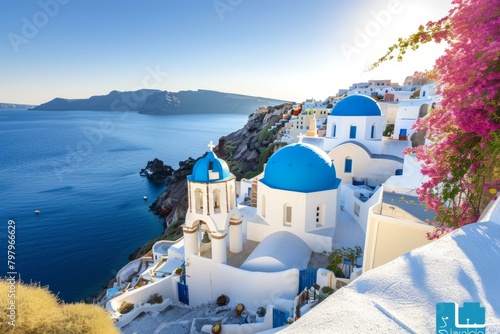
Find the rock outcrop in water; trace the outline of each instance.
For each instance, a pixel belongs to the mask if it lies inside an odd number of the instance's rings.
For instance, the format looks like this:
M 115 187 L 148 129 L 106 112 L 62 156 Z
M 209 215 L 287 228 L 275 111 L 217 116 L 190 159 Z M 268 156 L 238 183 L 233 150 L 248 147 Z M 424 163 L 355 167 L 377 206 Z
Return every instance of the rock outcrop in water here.
M 174 171 L 172 167 L 164 164 L 162 160 L 156 158 L 153 160 L 148 162 L 146 168 L 140 170 L 140 176 L 145 176 L 151 180 L 163 180 L 172 175 Z
M 292 104 L 287 103 L 261 109 L 249 116 L 247 123 L 243 128 L 219 139 L 218 145 L 214 150 L 217 156 L 226 161 L 231 171 L 239 180 L 243 178 L 250 178 L 262 172 L 263 166 L 271 154 L 285 144 L 275 142 L 279 130 L 285 125 L 281 117 L 292 108 Z M 184 220 L 188 205 L 187 182 L 186 177 L 192 173 L 192 169 L 197 159 L 190 158 L 179 163 L 179 168 L 172 173 L 166 180 L 167 188 L 153 203 L 150 208 L 154 213 L 165 218 L 165 227 L 179 220 Z

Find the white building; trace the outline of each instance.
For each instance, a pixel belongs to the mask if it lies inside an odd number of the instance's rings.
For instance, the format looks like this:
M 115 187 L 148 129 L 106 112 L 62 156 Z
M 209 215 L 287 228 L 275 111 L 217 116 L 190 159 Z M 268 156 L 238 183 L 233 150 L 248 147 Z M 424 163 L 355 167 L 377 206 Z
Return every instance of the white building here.
M 283 147 L 270 157 L 263 173 L 252 190 L 252 197 L 256 197 L 256 207 L 235 207 L 234 179 L 225 162 L 210 152 L 195 164 L 192 175 L 188 176 L 189 206 L 185 224 L 183 228 L 186 275 L 186 285 L 189 289 L 189 305 L 196 305 L 213 300 L 220 294 L 228 294 L 249 305 L 259 302 L 273 294 L 281 298 L 294 298 L 298 288 L 299 270 L 307 268 L 312 252 L 332 252 L 338 208 L 340 179 L 336 177 L 335 167 L 326 153 L 318 148 L 304 143 L 297 143 Z M 258 245 L 239 267 L 227 263 L 227 252 L 238 255 L 246 243 Z M 246 282 L 245 290 L 227 283 L 230 277 L 238 277 L 238 282 Z M 285 284 L 280 278 L 287 274 L 290 278 Z M 262 281 L 267 281 L 265 287 L 260 286 Z

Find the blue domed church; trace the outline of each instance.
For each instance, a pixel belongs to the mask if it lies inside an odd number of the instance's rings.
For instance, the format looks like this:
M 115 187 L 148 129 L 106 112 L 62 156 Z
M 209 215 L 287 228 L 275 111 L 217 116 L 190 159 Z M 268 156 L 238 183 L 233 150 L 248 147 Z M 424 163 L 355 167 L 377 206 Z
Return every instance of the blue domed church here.
M 341 100 L 333 107 L 331 112 L 327 119 L 327 126 L 324 151 L 329 151 L 343 142 L 352 141 L 362 144 L 372 153 L 377 154 L 381 154 L 382 133 L 384 129 L 384 118 L 380 107 L 376 101 L 372 98 L 364 95 L 352 95 Z
M 341 181 L 337 176 L 333 163 L 326 153 L 317 147 L 302 142 L 282 147 L 270 157 L 262 174 L 255 179 L 254 195 L 257 199 L 255 206 L 236 206 L 235 176 L 230 173 L 227 163 L 215 155 L 210 144 L 210 151 L 194 165 L 192 174 L 187 177 L 188 205 L 183 231 L 184 237 L 183 242 L 186 276 L 185 291 L 189 296 L 189 304 L 197 305 L 212 300 L 221 294 L 229 294 L 243 304 L 267 305 L 271 296 L 294 300 L 299 286 L 299 270 L 307 268 L 313 252 L 332 252 L 339 200 L 339 186 Z M 243 285 L 245 289 L 235 285 L 228 286 L 228 278 Z M 241 263 L 236 263 L 232 260 L 238 255 L 246 259 Z M 287 276 L 287 282 L 282 281 Z
M 263 177 L 258 180 L 257 193 L 257 209 L 258 219 L 247 223 L 248 238 L 252 240 L 261 240 L 264 236 L 279 231 L 288 231 L 299 237 L 315 252 L 331 251 L 336 221 L 339 196 L 338 191 L 340 180 L 336 175 L 336 171 L 332 161 L 325 152 L 314 146 L 300 142 L 283 147 L 270 157 L 264 169 Z

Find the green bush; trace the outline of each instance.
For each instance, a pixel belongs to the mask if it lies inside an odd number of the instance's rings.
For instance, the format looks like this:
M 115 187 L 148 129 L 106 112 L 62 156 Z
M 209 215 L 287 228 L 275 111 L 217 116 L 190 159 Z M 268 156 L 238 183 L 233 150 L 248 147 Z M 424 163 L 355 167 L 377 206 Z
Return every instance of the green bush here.
M 344 259 L 348 259 L 351 263 L 351 266 L 355 264 L 357 259 L 363 254 L 361 246 L 355 246 L 355 248 L 353 249 L 349 247 L 343 247 L 339 249 L 336 249 L 328 255 L 329 264 L 326 269 L 333 271 L 336 277 L 344 278 L 344 275 L 340 266 L 343 262 Z
M 383 133 L 383 136 L 391 136 L 391 134 L 394 130 L 394 124 L 387 124 L 386 128 Z

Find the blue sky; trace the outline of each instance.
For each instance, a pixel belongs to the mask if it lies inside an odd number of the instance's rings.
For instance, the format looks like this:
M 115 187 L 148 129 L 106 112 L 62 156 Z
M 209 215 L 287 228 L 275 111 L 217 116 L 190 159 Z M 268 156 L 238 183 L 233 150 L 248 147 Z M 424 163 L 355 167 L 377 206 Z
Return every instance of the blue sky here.
M 206 89 L 299 101 L 309 98 L 323 99 L 352 83 L 375 79 L 389 79 L 399 82 L 416 70 L 430 69 L 445 46 L 427 45 L 407 57 L 403 63 L 388 63 L 370 73 L 363 72 L 367 65 L 377 59 L 397 38 L 415 32 L 419 25 L 443 17 L 449 9 L 451 0 L 377 0 L 334 1 L 330 0 L 149 0 L 145 1 L 45 0 L 32 1 L 2 0 L 0 4 L 0 102 L 39 104 L 56 97 L 79 98 L 106 94 L 112 90 L 122 91 L 151 88 L 173 91 Z

